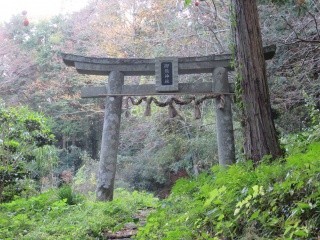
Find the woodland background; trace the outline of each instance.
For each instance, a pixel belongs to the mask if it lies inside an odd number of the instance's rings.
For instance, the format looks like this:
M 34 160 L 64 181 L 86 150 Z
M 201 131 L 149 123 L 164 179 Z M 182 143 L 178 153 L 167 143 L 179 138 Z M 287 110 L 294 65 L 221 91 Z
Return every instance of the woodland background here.
M 41 113 L 48 118 L 52 132 L 55 137 L 54 147 L 43 150 L 40 162 L 29 161 L 27 167 L 32 174 L 30 178 L 38 191 L 42 191 L 63 182 L 73 181 L 75 188 L 82 193 L 95 192 L 95 176 L 98 162 L 103 119 L 104 99 L 80 99 L 81 86 L 106 84 L 107 77 L 79 75 L 74 69 L 66 67 L 60 56 L 61 52 L 87 56 L 105 57 L 150 58 L 165 56 L 179 56 L 183 57 L 230 53 L 230 24 L 229 1 L 225 0 L 213 1 L 200 1 L 199 7 L 193 3 L 184 7 L 184 1 L 118 0 L 111 1 L 91 0 L 87 7 L 71 15 L 61 15 L 38 22 L 30 22 L 28 26 L 23 25 L 25 16 L 19 12 L 10 21 L 0 24 L 0 94 L 3 107 L 26 106 L 33 111 Z M 172 185 L 179 177 L 196 175 L 209 169 L 218 162 L 215 126 L 214 105 L 210 100 L 201 105 L 202 118 L 194 120 L 192 105 L 178 108 L 179 117 L 169 118 L 167 109 L 152 106 L 152 115 L 148 117 L 144 116 L 145 106 L 124 106 L 118 159 L 117 186 L 126 188 L 151 191 L 162 197 L 167 196 Z M 293 135 L 312 126 L 314 122 L 311 109 L 320 109 L 320 4 L 317 0 L 277 1 L 260 0 L 259 5 L 260 21 L 264 45 L 276 44 L 277 48 L 275 57 L 267 62 L 270 92 L 275 123 L 281 138 L 285 141 L 288 134 Z M 242 149 L 242 135 L 236 105 L 234 111 L 234 126 L 236 138 L 237 161 L 243 160 Z M 126 77 L 126 84 L 154 83 L 154 77 Z M 179 78 L 184 82 L 211 81 L 210 75 L 202 74 Z M 22 183 L 16 190 L 7 190 L 8 200 L 27 185 Z M 233 80 L 234 76 L 230 73 L 229 80 Z

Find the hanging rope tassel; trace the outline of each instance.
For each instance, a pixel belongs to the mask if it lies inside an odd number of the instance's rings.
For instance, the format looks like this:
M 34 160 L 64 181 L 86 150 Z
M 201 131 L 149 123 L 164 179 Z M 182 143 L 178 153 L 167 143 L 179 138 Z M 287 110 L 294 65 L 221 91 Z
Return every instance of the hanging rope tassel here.
M 146 101 L 146 105 L 147 103 L 146 108 L 144 114 L 144 116 L 151 116 L 151 108 L 152 98 L 147 98 Z
M 201 118 L 201 114 L 200 105 L 198 104 L 194 104 L 194 118 L 196 119 L 200 119 Z
M 169 114 L 169 118 L 173 118 L 177 116 L 178 114 L 177 110 L 175 108 L 171 102 L 168 107 Z
M 124 97 L 124 102 L 125 116 L 126 118 L 130 117 L 129 103 L 129 99 L 127 96 L 125 99 Z
M 218 95 L 218 100 L 220 101 L 218 105 L 219 110 L 220 109 L 223 109 L 225 104 L 225 99 L 224 95 L 220 95 L 219 97 Z

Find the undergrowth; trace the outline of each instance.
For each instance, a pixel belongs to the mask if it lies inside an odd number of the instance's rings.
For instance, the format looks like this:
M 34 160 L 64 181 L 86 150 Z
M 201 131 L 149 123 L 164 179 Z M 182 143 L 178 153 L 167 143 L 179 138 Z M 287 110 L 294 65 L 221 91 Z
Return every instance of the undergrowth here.
M 146 193 L 133 192 L 131 193 L 122 189 L 117 189 L 115 195 L 115 200 L 112 202 L 96 202 L 87 200 L 71 192 L 67 186 L 59 190 L 52 190 L 35 197 L 28 199 L 18 199 L 9 203 L 0 204 L 0 239 L 28 239 L 33 240 L 82 239 L 102 239 L 105 231 L 116 231 L 122 228 L 125 223 L 134 221 L 133 216 L 140 209 L 148 207 L 154 207 L 158 200 Z
M 320 235 L 320 142 L 309 145 L 304 152 L 299 153 L 289 156 L 283 162 L 263 163 L 255 169 L 251 162 L 233 165 L 226 170 L 215 166 L 212 173 L 200 175 L 197 179 L 181 179 L 175 185 L 169 198 L 161 202 L 156 211 L 150 215 L 146 225 L 138 231 L 137 239 L 160 239 L 164 240 L 179 239 L 187 240 L 200 239 L 282 239 L 317 239 Z
M 168 198 L 160 202 L 147 193 L 131 192 L 121 189 L 117 189 L 114 202 L 96 202 L 82 196 L 73 193 L 68 186 L 55 190 L 50 191 L 28 199 L 17 199 L 9 203 L 0 204 L 0 239 L 102 239 L 107 231 L 116 231 L 121 229 L 126 223 L 135 221 L 134 216 L 138 209 L 150 207 L 155 208 L 154 212 L 150 214 L 147 220 L 147 224 L 139 229 L 136 239 L 186 240 L 251 239 L 317 239 L 320 235 L 320 141 L 302 148 L 300 152 L 295 151 L 284 160 L 271 163 L 264 162 L 254 169 L 252 162 L 239 163 L 227 168 L 214 167 L 210 173 L 204 173 L 193 179 L 182 179 L 178 180 Z

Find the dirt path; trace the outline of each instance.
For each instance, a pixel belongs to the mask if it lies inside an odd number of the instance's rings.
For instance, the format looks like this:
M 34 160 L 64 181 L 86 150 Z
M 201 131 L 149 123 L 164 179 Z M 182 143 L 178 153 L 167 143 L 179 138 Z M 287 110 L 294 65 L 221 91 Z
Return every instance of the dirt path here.
M 114 233 L 110 231 L 104 232 L 103 234 L 104 238 L 109 240 L 113 239 L 122 240 L 128 240 L 132 237 L 136 235 L 139 227 L 143 226 L 146 224 L 146 220 L 147 216 L 154 210 L 152 208 L 149 208 L 145 209 L 140 209 L 137 213 L 137 214 L 133 216 L 135 223 L 134 222 L 130 222 L 125 224 L 123 229 Z

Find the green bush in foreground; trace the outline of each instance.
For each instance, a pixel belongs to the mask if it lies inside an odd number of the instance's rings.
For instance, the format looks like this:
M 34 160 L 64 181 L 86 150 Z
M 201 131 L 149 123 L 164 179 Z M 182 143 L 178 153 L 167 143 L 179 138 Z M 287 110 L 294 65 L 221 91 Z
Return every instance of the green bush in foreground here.
M 149 216 L 146 226 L 140 229 L 136 239 L 181 239 L 185 240 L 204 239 L 316 239 L 320 236 L 320 143 L 310 144 L 305 153 L 300 153 L 287 157 L 286 161 L 269 164 L 261 164 L 258 168 L 253 168 L 252 163 L 237 164 L 226 169 L 213 168 L 213 174 L 204 174 L 195 179 L 182 179 L 177 182 L 169 198 L 163 201 L 156 211 Z
M 31 185 L 22 183 L 32 179 L 35 183 L 50 172 L 57 161 L 56 149 L 52 145 L 54 141 L 54 136 L 51 131 L 49 121 L 42 113 L 35 112 L 25 107 L 7 107 L 0 101 L 0 202 L 11 201 L 15 195 L 26 195 L 33 194 L 32 189 L 28 190 Z
M 67 186 L 62 189 L 64 190 L 49 191 L 38 196 L 27 199 L 19 199 L 8 203 L 0 204 L 0 239 L 33 239 L 37 240 L 64 239 L 101 239 L 104 231 L 115 231 L 121 229 L 126 222 L 133 222 L 133 216 L 139 209 L 149 207 L 154 207 L 158 200 L 153 198 L 151 194 L 134 192 L 131 193 L 122 189 L 117 189 L 115 195 L 115 200 L 112 202 L 99 202 L 80 200 L 73 195 L 71 199 L 71 194 Z M 69 201 L 76 198 L 79 201 Z

